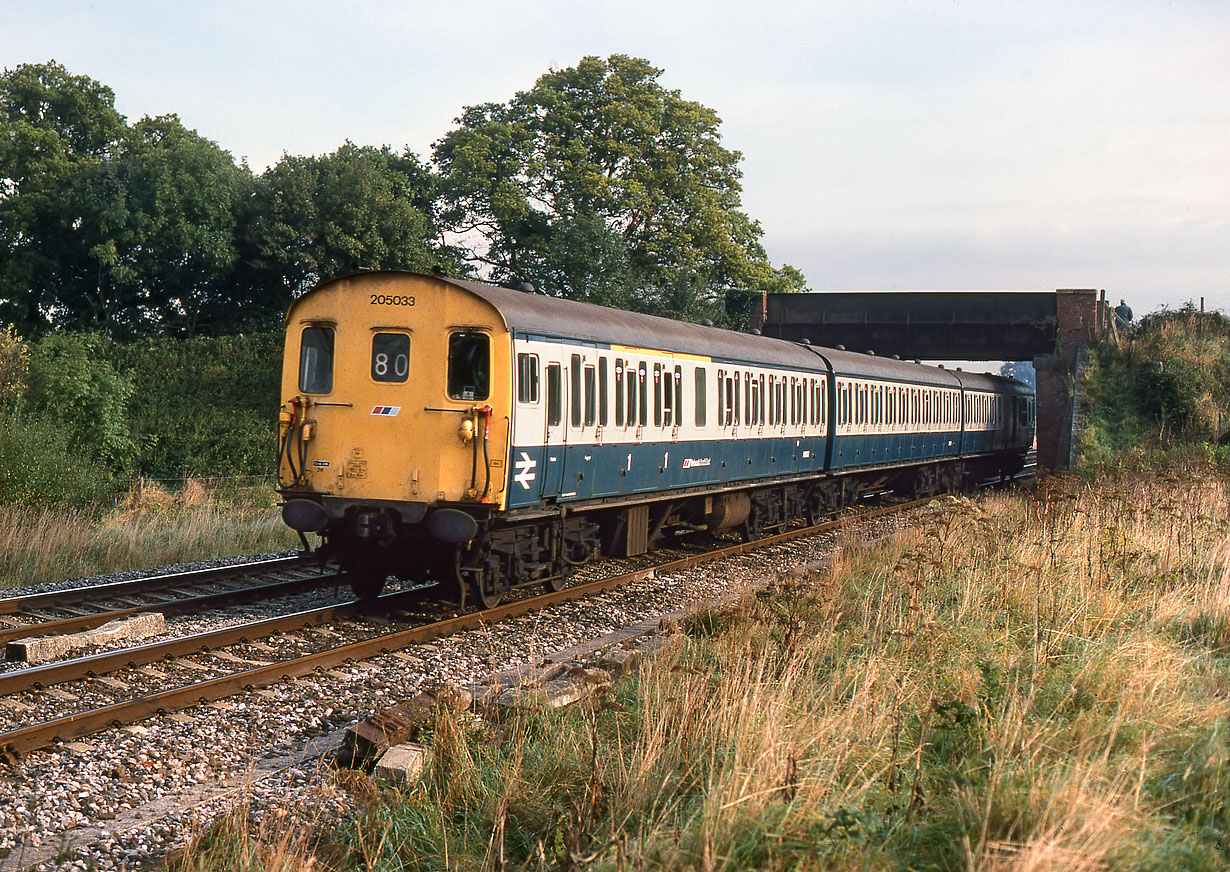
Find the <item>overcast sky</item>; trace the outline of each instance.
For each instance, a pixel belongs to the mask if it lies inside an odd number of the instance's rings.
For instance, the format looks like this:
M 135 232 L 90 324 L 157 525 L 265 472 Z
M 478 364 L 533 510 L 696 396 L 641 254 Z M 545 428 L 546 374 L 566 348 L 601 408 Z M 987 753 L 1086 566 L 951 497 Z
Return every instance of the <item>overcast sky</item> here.
M 287 154 L 329 153 L 345 142 L 406 147 L 425 158 L 465 105 L 507 100 L 549 69 L 571 67 L 585 55 L 631 54 L 665 69 L 662 84 L 718 111 L 724 144 L 743 153 L 744 209 L 762 224 L 771 261 L 801 268 L 813 290 L 1011 289 L 1104 288 L 1112 298 L 1126 297 L 1139 314 L 1191 300 L 1230 312 L 1230 3 L 1225 0 L 962 0 L 775 3 L 621 0 L 416 3 L 300 0 L 174 3 L 149 0 L 1 0 L 0 68 L 53 59 L 114 89 L 117 108 L 131 120 L 169 112 L 258 171 Z

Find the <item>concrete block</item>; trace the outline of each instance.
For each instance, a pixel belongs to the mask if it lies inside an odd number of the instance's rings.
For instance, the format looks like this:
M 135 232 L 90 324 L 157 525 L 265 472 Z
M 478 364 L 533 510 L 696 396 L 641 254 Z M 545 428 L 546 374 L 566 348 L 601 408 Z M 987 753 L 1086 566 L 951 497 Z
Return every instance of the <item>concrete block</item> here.
M 414 743 L 404 743 L 387 748 L 376 763 L 372 776 L 379 781 L 383 781 L 395 787 L 404 788 L 412 786 L 421 776 L 430 752 L 426 746 Z
M 335 758 L 336 762 L 343 767 L 361 769 L 366 768 L 371 762 L 381 758 L 390 748 L 411 741 L 424 726 L 431 722 L 436 705 L 456 711 L 464 711 L 473 703 L 473 695 L 469 690 L 441 684 L 432 690 L 421 692 L 409 700 L 380 711 L 348 728 Z
M 639 650 L 618 647 L 609 649 L 602 654 L 598 661 L 599 666 L 617 675 L 625 675 L 635 670 L 644 656 Z
M 165 631 L 165 620 L 162 613 L 147 612 L 112 621 L 97 628 L 67 635 L 28 638 L 11 642 L 6 647 L 6 659 L 13 661 L 24 661 L 32 664 L 53 661 L 74 650 L 115 641 L 140 641 Z
M 561 708 L 578 702 L 591 696 L 599 685 L 586 681 L 568 681 L 548 682 L 543 689 L 547 705 L 553 708 Z

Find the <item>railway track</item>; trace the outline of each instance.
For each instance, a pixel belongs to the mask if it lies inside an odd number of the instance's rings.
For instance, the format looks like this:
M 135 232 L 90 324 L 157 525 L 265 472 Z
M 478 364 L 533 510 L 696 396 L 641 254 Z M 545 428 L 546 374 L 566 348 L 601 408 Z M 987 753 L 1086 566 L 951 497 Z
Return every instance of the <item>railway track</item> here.
M 0 646 L 24 638 L 82 632 L 139 613 L 157 611 L 166 614 L 185 614 L 263 600 L 328 584 L 338 578 L 338 572 L 322 565 L 318 558 L 305 555 L 261 560 L 185 572 L 172 573 L 91 586 L 85 586 L 0 599 Z
M 107 690 L 109 699 L 76 712 L 0 732 L 0 760 L 13 763 L 29 752 L 119 726 L 255 690 L 265 686 L 387 654 L 446 635 L 519 616 L 628 585 L 654 575 L 685 569 L 924 504 L 929 500 L 918 500 L 872 509 L 815 526 L 799 528 L 751 542 L 731 545 L 570 586 L 559 591 L 519 599 L 488 610 L 426 621 L 412 612 L 422 593 L 414 590 L 384 594 L 374 607 L 379 618 L 367 622 L 357 638 L 338 644 L 336 625 L 371 614 L 373 605 L 350 601 L 158 642 L 0 673 L 0 702 L 26 694 L 55 693 L 56 700 L 71 701 Z M 176 670 L 195 672 L 201 677 L 176 684 L 170 674 Z M 288 656 L 262 641 L 280 638 L 280 647 L 293 649 Z M 412 625 L 386 631 L 379 626 L 395 621 Z M 72 690 L 84 682 L 87 691 Z

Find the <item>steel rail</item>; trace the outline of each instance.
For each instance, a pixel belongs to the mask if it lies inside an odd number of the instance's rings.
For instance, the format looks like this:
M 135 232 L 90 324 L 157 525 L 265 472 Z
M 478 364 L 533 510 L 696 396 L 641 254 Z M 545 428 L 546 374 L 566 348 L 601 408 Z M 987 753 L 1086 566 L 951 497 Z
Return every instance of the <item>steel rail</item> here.
M 19 596 L 0 598 L 0 616 L 66 603 L 89 602 L 110 597 L 129 595 L 147 589 L 153 591 L 176 585 L 211 583 L 225 581 L 233 577 L 260 572 L 292 569 L 320 562 L 318 557 L 306 555 L 285 557 L 158 575 L 103 584 L 82 586 Z
M 108 651 L 53 663 L 0 673 L 0 697 L 107 674 L 122 669 L 136 667 L 174 658 L 206 653 L 219 649 L 327 623 L 338 619 L 352 617 L 371 607 L 371 603 L 349 600 L 344 602 L 151 643 Z M 377 600 L 385 607 L 394 609 L 400 602 L 414 599 L 416 591 L 387 593 Z
M 446 635 L 519 616 L 617 588 L 665 572 L 672 572 L 833 529 L 851 522 L 870 519 L 930 502 L 928 498 L 863 511 L 810 527 L 806 527 L 637 570 L 413 628 L 382 635 L 322 651 L 138 697 L 0 734 L 0 760 L 11 762 L 30 751 L 77 738 L 111 727 L 140 721 L 153 715 L 179 710 L 354 661 L 368 659 Z M 185 640 L 192 653 L 250 640 L 263 630 L 287 619 L 304 619 L 302 626 L 322 621 L 307 616 L 329 611 L 338 616 L 344 609 L 357 610 L 361 604 L 351 603 L 198 635 Z M 118 651 L 32 670 L 23 670 L 10 675 L 38 672 L 48 684 L 63 681 L 73 663 L 116 668 L 159 660 L 166 656 L 165 643 L 159 643 L 163 653 L 154 653 L 155 645 Z M 0 692 L 13 692 L 6 687 L 7 675 L 0 675 Z M 389 594 L 379 599 L 383 602 L 406 594 Z M 201 641 L 211 636 L 208 648 Z
M 341 573 L 336 571 L 324 571 L 313 575 L 213 593 L 156 602 L 133 607 L 8 628 L 0 630 L 0 646 L 11 641 L 54 634 L 73 633 L 95 628 L 112 621 L 137 614 L 157 611 L 172 614 L 179 614 L 246 602 L 292 592 L 301 588 L 317 586 L 326 581 L 340 577 Z

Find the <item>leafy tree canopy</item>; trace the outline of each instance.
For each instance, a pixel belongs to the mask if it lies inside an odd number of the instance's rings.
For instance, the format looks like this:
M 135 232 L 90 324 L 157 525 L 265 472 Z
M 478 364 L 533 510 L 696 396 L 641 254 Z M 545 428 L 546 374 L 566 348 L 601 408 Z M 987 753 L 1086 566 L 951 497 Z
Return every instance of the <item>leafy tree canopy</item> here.
M 530 281 L 552 294 L 635 310 L 739 324 L 753 292 L 801 288 L 804 277 L 790 266 L 772 267 L 761 244 L 762 229 L 741 210 L 739 154 L 721 145 L 718 115 L 658 83 L 662 71 L 639 59 L 616 55 L 550 73 L 506 103 L 468 107 L 425 164 L 412 153 L 345 143 L 332 155 L 288 156 L 259 176 L 171 114 L 130 123 L 115 110 L 112 89 L 55 63 L 27 64 L 0 73 L 0 321 L 31 337 L 57 330 L 93 331 L 117 339 L 164 334 L 222 333 L 276 327 L 290 300 L 316 283 L 353 265 L 482 275 L 498 281 Z
M 97 279 L 93 287 L 82 285 L 79 296 L 64 299 L 66 311 L 57 321 L 63 326 L 105 330 L 112 335 L 131 336 L 162 332 L 192 333 L 233 317 L 232 308 L 248 302 L 229 279 L 236 258 L 235 237 L 237 204 L 250 186 L 250 174 L 236 166 L 228 152 L 183 126 L 175 115 L 154 118 L 145 118 L 125 131 L 113 157 L 81 174 L 72 188 L 71 204 L 81 233 L 92 242 L 89 251 Z
M 463 269 L 460 253 L 443 244 L 434 217 L 434 177 L 410 151 L 398 155 L 388 148 L 360 147 L 348 141 L 334 153 L 317 157 L 286 156 L 259 178 L 250 210 L 246 241 L 256 270 L 261 271 L 272 286 L 268 292 L 286 301 L 354 264 L 375 268 L 395 268 L 425 271 L 446 263 L 456 270 Z
M 640 59 L 614 54 L 605 60 L 589 56 L 574 68 L 549 73 L 507 103 L 469 107 L 457 120 L 458 126 L 435 145 L 434 159 L 442 175 L 442 215 L 449 229 L 467 242 L 478 241 L 471 257 L 499 280 L 528 279 L 550 294 L 691 318 L 703 314 L 729 289 L 785 290 L 802 286 L 802 275 L 792 268 L 773 269 L 760 242 L 762 228 L 741 211 L 739 153 L 721 146 L 717 114 L 657 82 L 663 71 Z
M 52 62 L 45 64 L 26 64 L 0 74 L 0 318 L 27 332 L 46 327 L 55 309 L 65 308 L 60 296 L 67 290 L 79 287 L 92 276 L 88 245 L 67 206 L 68 193 L 81 173 L 97 166 L 112 154 L 125 128 L 124 118 L 115 110 L 112 90 L 86 77 L 70 75 L 61 65 Z

